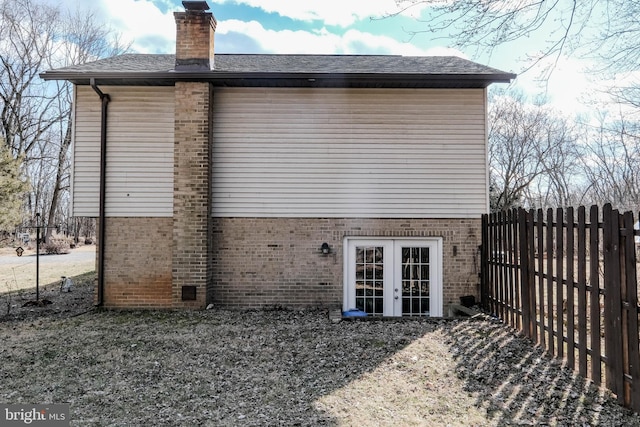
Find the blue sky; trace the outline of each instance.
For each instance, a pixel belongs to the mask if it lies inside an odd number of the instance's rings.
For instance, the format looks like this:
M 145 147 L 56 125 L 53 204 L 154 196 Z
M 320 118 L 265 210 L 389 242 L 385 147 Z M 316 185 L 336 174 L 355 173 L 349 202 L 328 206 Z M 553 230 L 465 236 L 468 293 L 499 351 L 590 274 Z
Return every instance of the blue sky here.
M 395 0 L 346 0 L 341 2 L 326 0 L 297 1 L 291 0 L 208 0 L 209 5 L 218 22 L 216 37 L 216 51 L 222 53 L 327 53 L 370 54 L 375 53 L 417 55 L 462 53 L 457 51 L 445 51 L 443 43 L 431 43 L 424 37 L 415 38 L 409 42 L 410 36 L 404 29 L 411 29 L 419 25 L 409 15 L 386 19 L 376 19 L 396 10 Z M 133 48 L 138 52 L 151 53 L 165 53 L 173 51 L 174 38 L 173 11 L 183 9 L 180 0 L 100 0 L 92 3 L 112 26 L 134 42 Z
M 409 13 L 385 19 L 378 19 L 398 9 L 394 0 L 207 0 L 218 22 L 215 43 L 216 53 L 284 53 L 351 54 L 456 55 L 506 71 L 518 73 L 527 65 L 520 59 L 541 49 L 542 45 L 531 39 L 505 46 L 495 51 L 492 56 L 475 57 L 473 49 L 462 51 L 450 48 L 453 43 L 444 36 L 436 37 L 430 34 L 410 36 L 410 31 L 422 29 L 418 19 L 426 12 L 424 8 L 413 7 Z M 90 3 L 78 0 L 56 0 L 62 6 L 70 8 L 91 7 L 115 30 L 121 33 L 125 40 L 131 41 L 133 51 L 143 53 L 174 53 L 175 29 L 173 11 L 184 10 L 180 0 L 94 0 Z M 533 96 L 545 91 L 552 105 L 569 113 L 584 108 L 580 101 L 589 84 L 586 75 L 582 71 L 587 64 L 573 59 L 561 58 L 550 81 L 544 85 L 536 80 L 536 69 L 517 78 L 516 87 Z

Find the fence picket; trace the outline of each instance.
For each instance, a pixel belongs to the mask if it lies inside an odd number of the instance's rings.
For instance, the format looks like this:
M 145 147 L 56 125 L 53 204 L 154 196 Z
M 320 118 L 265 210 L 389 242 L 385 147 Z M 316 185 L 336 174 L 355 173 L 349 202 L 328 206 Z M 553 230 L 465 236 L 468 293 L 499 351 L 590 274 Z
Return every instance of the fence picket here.
M 572 207 L 568 207 L 566 211 L 566 244 L 565 248 L 566 254 L 566 297 L 567 353 L 567 364 L 571 369 L 575 369 L 575 309 L 574 294 L 575 290 L 574 277 L 574 236 L 575 230 L 574 211 Z
M 539 309 L 539 317 L 540 343 L 543 348 L 546 348 L 545 310 L 544 297 L 545 290 L 544 285 L 544 223 L 543 210 L 538 208 L 537 215 L 537 221 L 536 225 L 537 235 L 537 245 L 538 267 L 538 291 L 539 299 L 538 303 Z
M 580 206 L 578 210 L 577 241 L 577 248 L 578 252 L 577 267 L 578 311 L 577 315 L 578 319 L 578 358 L 579 374 L 586 378 L 587 374 L 587 308 L 586 273 L 586 214 L 584 206 Z
M 605 349 L 607 360 L 606 380 L 608 387 L 617 397 L 622 404 L 624 394 L 622 365 L 623 361 L 622 341 L 620 333 L 621 329 L 621 287 L 619 233 L 619 214 L 617 210 L 613 210 L 610 204 L 606 204 L 603 209 L 603 233 L 604 255 L 605 325 Z
M 533 335 L 533 339 L 537 342 L 538 338 L 536 319 L 536 300 L 535 277 L 535 238 L 534 234 L 535 230 L 534 219 L 534 210 L 532 209 L 527 213 L 526 220 L 526 238 L 527 256 L 522 262 L 526 263 L 528 267 L 528 295 L 529 319 L 528 326 Z M 525 241 L 524 237 L 521 238 Z
M 494 226 L 490 228 L 493 236 L 491 250 L 491 256 L 494 261 L 492 265 L 491 271 L 492 275 L 492 283 L 494 287 L 493 310 L 493 315 L 499 316 L 499 308 L 498 304 L 499 292 L 499 283 L 498 264 L 495 260 L 495 255 L 497 252 L 497 248 L 498 236 L 497 231 L 498 217 L 497 213 L 492 214 L 493 218 L 493 222 Z
M 556 337 L 557 341 L 557 350 L 556 354 L 560 358 L 564 357 L 564 303 L 563 280 L 564 253 L 563 228 L 564 217 L 562 208 L 557 208 L 556 213 L 556 249 L 555 253 L 556 269 L 556 313 L 557 333 Z
M 625 212 L 623 220 L 624 231 L 622 235 L 621 248 L 624 253 L 623 266 L 622 270 L 624 278 L 622 285 L 622 292 L 624 308 L 623 327 L 624 334 L 623 336 L 625 352 L 624 357 L 625 375 L 632 380 L 625 383 L 625 404 L 635 410 L 640 412 L 640 354 L 638 328 L 638 308 L 636 258 L 634 223 L 633 212 Z
M 513 212 L 512 210 L 507 210 L 503 218 L 504 220 L 502 225 L 503 235 L 505 239 L 505 249 L 503 253 L 505 258 L 504 276 L 505 280 L 505 296 L 507 300 L 506 310 L 507 309 L 506 317 L 510 326 L 515 328 L 515 322 L 514 297 L 515 289 L 513 278 L 513 268 L 512 270 L 513 261 L 512 230 L 511 223 L 513 220 L 512 216 Z
M 497 243 L 497 249 L 500 261 L 497 266 L 498 290 L 499 288 L 498 301 L 498 316 L 502 319 L 506 319 L 505 315 L 504 306 L 505 302 L 504 283 L 503 272 L 504 274 L 504 237 L 502 231 L 503 216 L 505 212 L 498 212 L 497 215 L 498 223 L 497 221 L 496 233 L 498 238 Z
M 481 235 L 480 258 L 480 301 L 481 307 L 485 310 L 489 310 L 489 290 L 488 285 L 489 285 L 488 262 L 489 258 L 488 254 L 489 230 L 488 223 L 489 225 L 489 218 L 487 214 L 483 214 L 481 220 Z
M 547 270 L 546 274 L 547 284 L 547 316 L 548 338 L 548 349 L 551 355 L 556 355 L 554 347 L 555 343 L 554 336 L 554 323 L 553 296 L 554 294 L 553 289 L 553 209 L 547 209 L 546 240 L 546 250 Z
M 520 235 L 520 252 L 519 250 L 521 273 L 521 284 L 520 288 L 522 294 L 521 298 L 522 306 L 522 320 L 524 335 L 530 338 L 533 336 L 533 332 L 531 328 L 531 313 L 529 296 L 530 294 L 529 290 L 530 286 L 529 279 L 529 271 L 527 251 L 527 243 L 528 241 L 526 237 L 527 233 L 526 224 L 526 211 L 523 209 L 518 209 L 518 227 L 517 229 Z
M 511 243 L 512 245 L 511 257 L 510 280 L 512 280 L 513 285 L 512 304 L 513 316 L 515 320 L 515 329 L 521 329 L 522 322 L 521 297 L 521 281 L 520 266 L 522 259 L 521 249 L 519 245 L 518 218 L 518 209 L 511 209 L 511 220 L 509 224 L 510 232 L 512 239 Z
M 589 275 L 591 288 L 590 295 L 590 321 L 591 339 L 590 343 L 591 349 L 591 361 L 592 371 L 591 378 L 598 386 L 602 381 L 601 333 L 600 286 L 600 251 L 599 247 L 600 243 L 599 222 L 599 208 L 595 205 L 590 208 L 590 224 L 589 229 L 590 233 L 589 252 L 590 273 Z

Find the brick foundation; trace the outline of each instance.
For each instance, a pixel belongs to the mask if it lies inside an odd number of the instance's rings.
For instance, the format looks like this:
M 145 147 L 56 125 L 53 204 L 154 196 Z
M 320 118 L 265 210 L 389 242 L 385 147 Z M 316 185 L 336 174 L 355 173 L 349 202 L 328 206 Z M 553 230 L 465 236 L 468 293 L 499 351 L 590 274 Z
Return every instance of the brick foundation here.
M 478 271 L 477 248 L 480 243 L 480 219 L 340 219 L 288 218 L 215 218 L 208 241 L 212 244 L 210 271 L 201 266 L 207 264 L 206 236 L 197 245 L 201 252 L 196 254 L 188 240 L 183 241 L 181 257 L 174 254 L 175 236 L 185 236 L 175 231 L 173 218 L 108 218 L 105 281 L 105 308 L 169 308 L 173 307 L 200 308 L 209 302 L 228 307 L 254 308 L 275 306 L 292 307 L 341 307 L 343 295 L 343 242 L 345 236 L 380 237 L 441 237 L 443 241 L 443 295 L 444 315 L 450 303 L 458 303 L 460 295 L 477 295 Z M 175 280 L 179 271 L 196 272 L 189 283 L 198 283 L 196 301 L 182 301 L 181 287 L 184 282 Z M 331 245 L 331 254 L 324 257 L 319 249 L 324 241 Z M 183 262 L 182 266 L 172 266 L 172 262 Z
M 343 240 L 345 236 L 388 237 L 443 237 L 443 303 L 445 316 L 450 303 L 459 303 L 459 296 L 471 294 L 478 296 L 478 272 L 477 249 L 480 242 L 480 219 L 325 219 L 303 218 L 215 218 L 213 226 L 213 264 L 212 279 L 209 283 L 210 302 L 226 306 L 257 307 L 280 305 L 290 307 L 315 306 L 341 307 L 343 295 Z M 328 256 L 321 256 L 320 247 L 323 242 L 329 243 L 333 252 Z
M 108 308 L 129 308 L 172 307 L 171 293 L 172 275 L 171 270 L 172 248 L 172 218 L 141 218 L 107 218 L 106 227 L 105 276 L 104 306 Z

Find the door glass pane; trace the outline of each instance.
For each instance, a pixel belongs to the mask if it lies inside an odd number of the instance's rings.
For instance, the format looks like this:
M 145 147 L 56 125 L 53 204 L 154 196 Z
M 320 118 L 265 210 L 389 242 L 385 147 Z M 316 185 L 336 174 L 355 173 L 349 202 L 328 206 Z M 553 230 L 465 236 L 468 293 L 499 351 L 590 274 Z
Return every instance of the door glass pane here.
M 429 248 L 425 247 L 420 247 L 410 248 L 402 247 L 402 254 L 402 312 L 403 316 L 429 316 Z
M 355 267 L 356 279 L 356 308 L 366 312 L 370 315 L 383 315 L 383 286 L 384 270 L 383 266 L 384 248 L 375 246 L 373 247 L 355 247 L 356 253 L 355 257 L 356 263 Z
M 429 262 L 429 252 L 428 248 L 421 248 L 421 262 L 424 264 L 428 264 Z

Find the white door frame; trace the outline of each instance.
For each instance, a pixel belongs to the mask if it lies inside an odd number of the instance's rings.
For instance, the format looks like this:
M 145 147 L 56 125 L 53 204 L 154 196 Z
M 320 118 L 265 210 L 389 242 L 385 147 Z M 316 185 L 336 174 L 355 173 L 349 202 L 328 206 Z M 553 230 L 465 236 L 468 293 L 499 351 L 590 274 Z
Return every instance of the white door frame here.
M 356 246 L 380 246 L 384 248 L 384 273 L 385 291 L 383 296 L 384 304 L 384 316 L 402 316 L 402 298 L 394 299 L 395 289 L 401 289 L 402 275 L 402 270 L 400 266 L 402 257 L 402 247 L 430 247 L 430 296 L 429 300 L 430 310 L 429 317 L 442 317 L 443 309 L 442 258 L 442 237 L 418 237 L 414 238 L 398 237 L 376 237 L 352 236 L 344 238 L 343 245 L 343 310 L 348 310 L 355 307 L 355 269 L 354 258 Z

